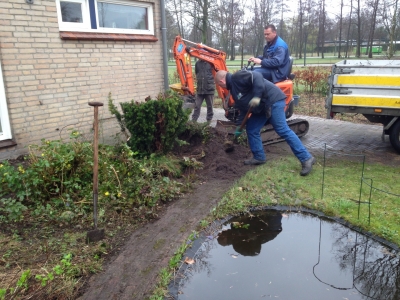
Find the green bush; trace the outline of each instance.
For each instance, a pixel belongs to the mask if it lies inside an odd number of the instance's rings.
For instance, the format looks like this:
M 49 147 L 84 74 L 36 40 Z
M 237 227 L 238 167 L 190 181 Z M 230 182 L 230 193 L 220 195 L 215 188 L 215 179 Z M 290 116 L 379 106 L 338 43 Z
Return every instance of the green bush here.
M 127 142 L 130 148 L 141 157 L 147 156 L 153 153 L 165 154 L 172 150 L 179 136 L 185 129 L 189 118 L 190 110 L 183 110 L 182 106 L 183 101 L 178 93 L 169 92 L 164 94 L 160 94 L 155 100 L 147 99 L 146 102 L 139 103 L 133 101 L 120 104 L 122 109 L 123 114 L 120 113 L 114 104 L 110 93 L 109 96 L 109 108 L 111 113 L 116 116 L 122 131 L 128 130 L 130 137 Z
M 80 140 L 80 134 L 76 131 L 72 131 L 70 141 L 66 142 L 58 140 L 53 141 L 43 140 L 40 145 L 30 145 L 30 153 L 20 165 L 11 165 L 7 161 L 0 163 L 0 179 L 2 188 L 0 190 L 0 222 L 17 222 L 28 219 L 38 222 L 66 222 L 71 224 L 83 218 L 90 223 L 91 216 L 93 192 L 93 147 L 91 143 Z M 98 198 L 100 210 L 115 210 L 127 214 L 138 208 L 151 211 L 158 201 L 170 201 L 180 194 L 181 185 L 173 178 L 180 177 L 183 168 L 177 159 L 154 155 L 142 159 L 125 144 L 113 146 L 99 144 L 99 178 Z
M 71 141 L 66 143 L 62 141 L 58 140 L 51 141 L 43 139 L 41 145 L 31 145 L 29 154 L 25 159 L 24 163 L 17 166 L 11 166 L 7 161 L 0 164 L 0 176 L 2 179 L 2 188 L 0 191 L 0 221 L 18 221 L 22 220 L 28 208 L 30 213 L 40 216 L 43 212 L 47 212 L 46 219 L 51 220 L 54 218 L 52 213 L 56 210 L 75 209 L 74 202 L 90 196 L 92 183 L 93 156 L 93 152 L 91 143 L 80 141 L 80 133 L 73 130 L 70 135 Z

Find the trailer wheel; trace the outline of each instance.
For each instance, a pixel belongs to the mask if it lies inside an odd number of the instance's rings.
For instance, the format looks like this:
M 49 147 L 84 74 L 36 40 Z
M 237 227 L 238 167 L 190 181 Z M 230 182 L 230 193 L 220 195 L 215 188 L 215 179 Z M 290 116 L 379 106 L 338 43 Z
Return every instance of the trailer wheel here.
M 294 109 L 294 101 L 291 101 L 287 110 L 285 113 L 286 113 L 286 119 L 288 119 L 293 115 Z
M 396 122 L 392 127 L 389 134 L 390 142 L 393 148 L 399 153 L 400 153 L 400 119 L 396 121 Z

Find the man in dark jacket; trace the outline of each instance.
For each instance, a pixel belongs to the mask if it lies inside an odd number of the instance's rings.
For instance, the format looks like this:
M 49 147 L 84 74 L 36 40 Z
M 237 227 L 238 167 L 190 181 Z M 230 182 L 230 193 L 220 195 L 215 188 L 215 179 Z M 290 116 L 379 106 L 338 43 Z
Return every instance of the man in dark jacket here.
M 290 71 L 291 66 L 290 61 L 290 55 L 288 47 L 286 43 L 277 35 L 275 26 L 271 24 L 265 27 L 264 32 L 264 36 L 267 43 L 264 48 L 263 55 L 256 57 L 251 57 L 249 61 L 262 66 L 259 68 L 255 68 L 253 72 L 260 72 L 264 77 L 266 79 L 274 83 L 285 80 L 287 79 L 287 75 Z
M 242 70 L 232 74 L 222 70 L 217 72 L 215 79 L 215 83 L 220 86 L 229 90 L 235 102 L 235 107 L 240 111 L 240 116 L 244 116 L 250 107 L 252 108 L 252 113 L 246 124 L 246 130 L 249 146 L 253 154 L 252 158 L 244 161 L 244 165 L 258 165 L 266 163 L 266 158 L 260 134 L 260 131 L 267 121 L 272 125 L 277 134 L 287 142 L 295 156 L 301 161 L 302 168 L 300 173 L 303 177 L 309 174 L 315 161 L 314 157 L 309 153 L 295 133 L 288 126 L 284 112 L 286 95 L 274 84 L 264 79 L 260 73 Z
M 196 122 L 199 118 L 202 104 L 204 99 L 206 101 L 207 109 L 207 113 L 206 117 L 207 123 L 211 121 L 213 117 L 213 105 L 215 89 L 215 85 L 213 76 L 211 66 L 207 61 L 198 60 L 195 65 L 195 72 L 197 80 L 195 107 L 192 116 L 192 121 Z

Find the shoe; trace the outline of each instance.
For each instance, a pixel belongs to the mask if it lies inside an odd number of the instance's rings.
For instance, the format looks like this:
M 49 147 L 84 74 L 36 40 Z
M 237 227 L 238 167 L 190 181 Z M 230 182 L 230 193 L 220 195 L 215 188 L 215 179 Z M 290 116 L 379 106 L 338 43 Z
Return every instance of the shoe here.
M 314 157 L 311 157 L 311 158 L 301 163 L 302 165 L 302 169 L 300 173 L 301 176 L 305 176 L 309 174 L 311 172 L 312 168 L 312 167 L 315 162 L 316 161 Z
M 265 163 L 267 161 L 265 160 L 258 160 L 254 158 L 250 158 L 252 159 L 246 160 L 244 161 L 244 165 L 260 165 Z

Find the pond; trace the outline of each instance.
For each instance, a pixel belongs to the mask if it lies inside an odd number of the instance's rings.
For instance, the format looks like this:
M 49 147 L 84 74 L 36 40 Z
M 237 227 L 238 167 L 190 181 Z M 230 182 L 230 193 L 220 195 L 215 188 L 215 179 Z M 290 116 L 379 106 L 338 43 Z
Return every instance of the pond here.
M 181 266 L 174 281 L 169 284 L 169 292 L 174 299 L 231 299 L 283 299 L 287 300 L 310 299 L 346 299 L 350 300 L 361 299 L 375 299 L 394 300 L 400 299 L 400 267 L 398 249 L 393 249 L 371 237 L 362 234 L 333 220 L 306 213 L 271 210 L 264 210 L 233 217 L 221 223 L 210 233 L 195 242 L 192 248 L 185 253 L 188 262 Z

